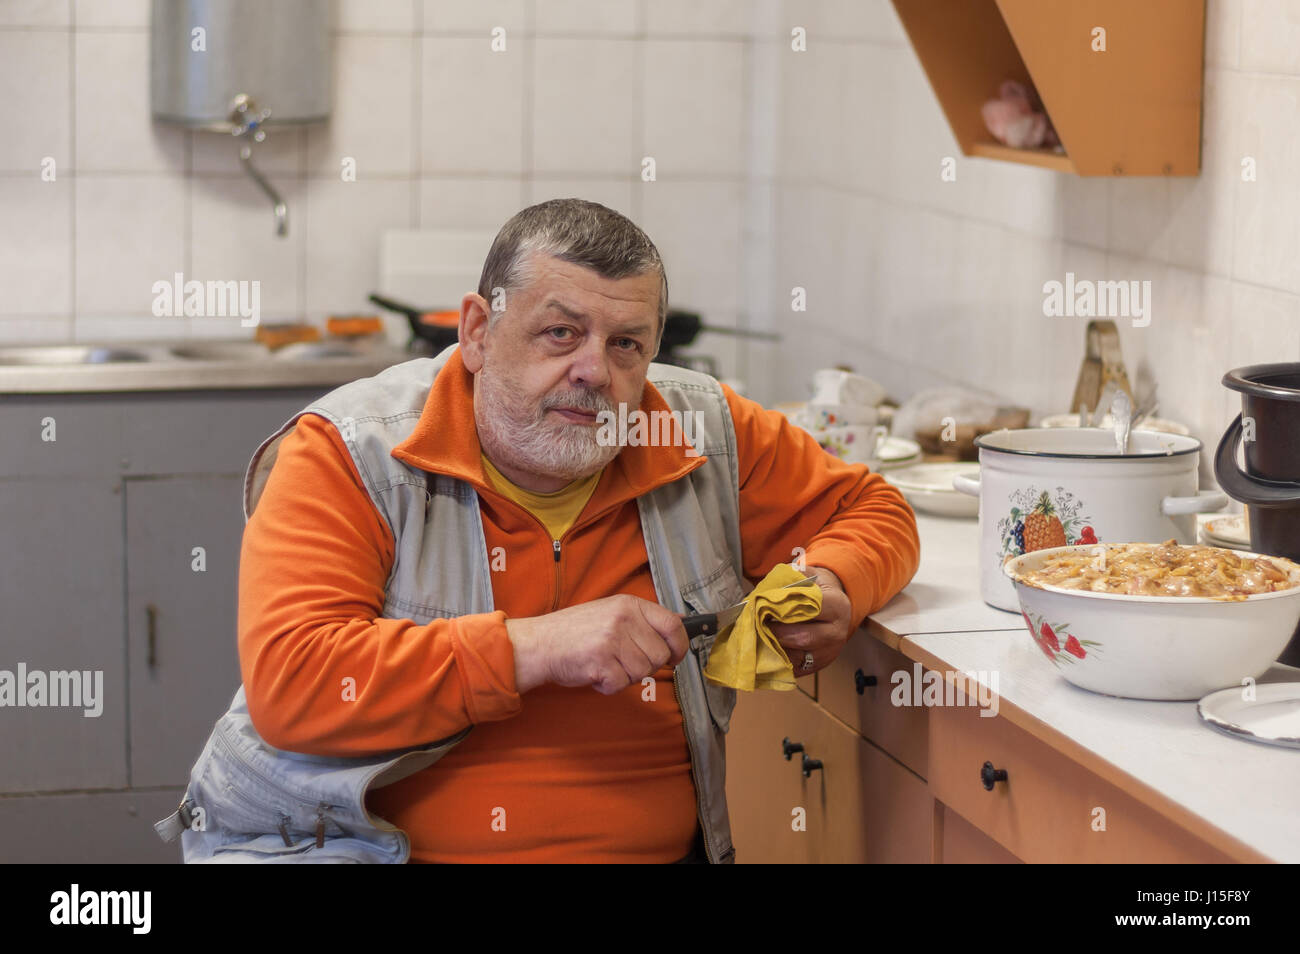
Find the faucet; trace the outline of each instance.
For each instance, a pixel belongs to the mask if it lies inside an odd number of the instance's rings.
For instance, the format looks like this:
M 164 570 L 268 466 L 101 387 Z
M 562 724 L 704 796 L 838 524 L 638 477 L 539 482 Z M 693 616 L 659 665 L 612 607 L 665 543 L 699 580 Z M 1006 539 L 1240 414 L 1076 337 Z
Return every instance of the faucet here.
M 260 127 L 271 114 L 269 109 L 258 111 L 252 98 L 242 93 L 234 97 L 229 118 L 232 125 L 232 136 L 239 137 L 247 135 L 251 140 L 259 143 L 265 140 L 265 131 Z M 266 195 L 272 200 L 276 224 L 276 235 L 282 237 L 287 234 L 287 207 L 281 196 L 252 163 L 252 147 L 247 138 L 241 145 L 239 155 L 243 168 Z

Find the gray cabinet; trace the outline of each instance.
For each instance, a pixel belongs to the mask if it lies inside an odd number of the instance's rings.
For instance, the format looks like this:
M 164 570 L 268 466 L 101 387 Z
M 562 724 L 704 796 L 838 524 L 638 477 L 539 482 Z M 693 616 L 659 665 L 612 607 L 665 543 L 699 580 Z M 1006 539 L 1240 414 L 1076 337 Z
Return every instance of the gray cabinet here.
M 243 524 L 240 475 L 125 480 L 127 621 L 130 781 L 136 787 L 184 785 L 214 722 L 226 708 L 240 683 L 236 637 L 237 567 Z
M 242 479 L 253 450 L 293 414 L 333 387 L 62 394 L 0 394 L 0 668 L 102 672 L 102 713 L 89 719 L 79 707 L 0 707 L 0 861 L 179 861 L 179 849 L 160 841 L 150 825 L 174 809 L 214 722 L 226 708 L 240 683 L 236 640 L 237 568 L 243 529 Z M 57 440 L 41 440 L 45 419 L 55 419 Z M 194 569 L 194 547 L 203 547 L 205 570 Z
M 98 715 L 90 714 L 84 705 L 0 706 L 0 793 L 124 787 L 128 783 L 125 734 L 126 686 L 122 636 L 123 580 L 120 556 L 121 498 L 114 478 L 65 477 L 0 479 L 0 668 L 14 675 L 63 671 L 91 675 L 85 681 L 91 690 L 99 683 Z M 67 696 L 60 701 L 93 701 L 69 682 Z M 21 452 L 19 443 L 5 441 L 10 452 Z M 27 702 L 26 685 L 17 687 Z

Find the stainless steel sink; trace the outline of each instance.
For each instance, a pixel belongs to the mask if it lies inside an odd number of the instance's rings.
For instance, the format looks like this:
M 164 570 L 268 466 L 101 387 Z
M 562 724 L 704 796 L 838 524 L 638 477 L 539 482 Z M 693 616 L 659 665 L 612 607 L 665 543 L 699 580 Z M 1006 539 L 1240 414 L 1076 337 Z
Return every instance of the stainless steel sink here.
M 172 347 L 168 349 L 169 354 L 175 357 L 187 360 L 224 361 L 265 360 L 272 354 L 262 343 L 251 341 L 221 342 L 202 342 Z
M 19 366 L 46 366 L 100 364 L 126 362 L 146 362 L 155 359 L 150 351 L 128 347 L 102 346 L 71 346 L 39 346 L 15 347 L 0 349 L 0 365 Z
M 96 344 L 11 346 L 0 348 L 0 394 L 284 387 L 335 385 L 376 373 L 389 366 L 411 359 L 414 355 L 376 340 L 300 342 L 272 351 L 255 340 L 158 341 L 127 341 Z

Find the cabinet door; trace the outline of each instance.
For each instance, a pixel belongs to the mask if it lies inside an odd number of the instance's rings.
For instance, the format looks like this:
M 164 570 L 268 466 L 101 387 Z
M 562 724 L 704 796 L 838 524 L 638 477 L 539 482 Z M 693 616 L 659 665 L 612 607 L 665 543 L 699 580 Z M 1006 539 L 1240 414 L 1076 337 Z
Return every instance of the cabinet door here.
M 1021 864 L 1019 859 L 951 809 L 936 802 L 940 815 L 938 822 L 941 844 L 940 859 L 943 864 Z
M 241 503 L 242 479 L 235 476 L 217 476 L 126 480 L 128 627 L 130 690 L 130 752 L 131 784 L 138 787 L 184 785 L 217 718 L 224 712 L 241 682 L 237 651 L 237 565 L 244 522 Z
M 803 743 L 810 751 L 816 751 L 824 717 L 807 695 L 801 692 L 764 691 L 739 694 L 727 738 L 727 796 L 737 863 L 807 863 L 815 860 L 818 853 L 814 843 L 820 824 L 820 783 L 815 774 L 810 787 L 802 777 L 800 753 L 794 753 L 788 762 L 783 754 L 782 739 Z M 796 812 L 801 810 L 802 829 L 796 828 Z
M 179 863 L 182 859 L 181 841 L 163 842 L 151 826 L 155 821 L 173 813 L 181 799 L 181 790 L 173 787 L 166 790 L 28 795 L 0 799 L 0 862 L 7 864 L 148 864 Z
M 809 754 L 822 762 L 823 768 L 813 772 L 808 784 L 819 784 L 819 829 L 814 845 L 814 861 L 822 863 L 930 863 L 932 856 L 933 801 L 923 779 L 825 713 L 821 729 Z
M 123 653 L 121 535 L 121 498 L 116 478 L 38 477 L 0 481 L 0 521 L 4 542 L 0 549 L 0 667 L 16 682 L 23 666 L 30 686 L 33 673 L 61 672 L 59 701 L 79 704 L 52 706 L 50 694 L 42 705 L 0 708 L 0 793 L 12 793 L 93 788 L 119 788 L 127 785 L 126 713 L 126 679 Z M 64 452 L 59 443 L 50 445 L 50 455 Z M 0 827 L 0 844 L 7 835 Z
M 923 778 L 928 774 L 928 712 L 924 706 L 895 705 L 895 673 L 901 672 L 920 680 L 921 667 L 896 650 L 890 648 L 862 630 L 852 636 L 840 656 L 829 666 L 818 673 L 818 704 Z
M 1235 860 L 1179 824 L 1000 715 L 986 719 L 977 706 L 934 707 L 930 714 L 930 785 L 934 796 L 1016 857 L 1030 863 L 1224 863 Z M 984 781 L 984 764 L 1007 773 L 1004 779 Z
M 801 693 L 770 693 L 741 694 L 728 737 L 728 804 L 739 863 L 872 863 L 895 862 L 928 863 L 932 856 L 933 803 L 924 780 L 851 731 Z M 787 761 L 782 750 L 784 740 L 804 746 Z M 821 764 L 803 776 L 803 756 Z

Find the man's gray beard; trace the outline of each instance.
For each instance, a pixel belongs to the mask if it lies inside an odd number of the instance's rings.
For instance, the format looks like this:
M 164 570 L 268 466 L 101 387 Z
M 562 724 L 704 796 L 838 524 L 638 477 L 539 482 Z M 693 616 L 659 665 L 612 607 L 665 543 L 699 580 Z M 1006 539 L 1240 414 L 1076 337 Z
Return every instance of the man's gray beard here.
M 498 387 L 498 380 L 486 363 L 478 375 L 478 390 L 475 400 L 475 417 L 481 446 L 488 457 L 496 465 L 571 481 L 591 475 L 613 460 L 622 448 L 616 443 L 603 447 L 597 440 L 599 426 L 573 423 L 549 416 L 550 407 L 573 406 L 586 410 L 615 412 L 614 406 L 598 393 L 583 389 L 554 396 L 548 395 L 536 409 L 520 405 L 507 387 Z

